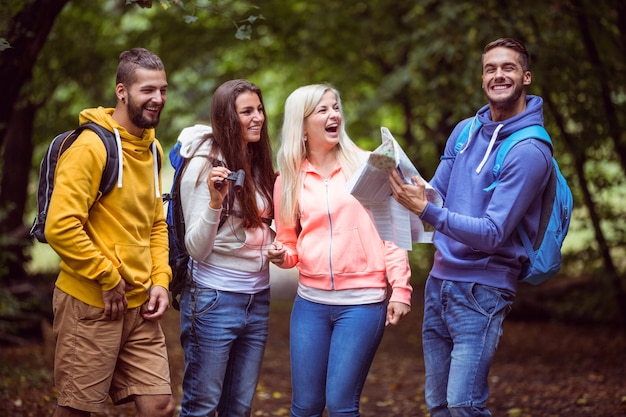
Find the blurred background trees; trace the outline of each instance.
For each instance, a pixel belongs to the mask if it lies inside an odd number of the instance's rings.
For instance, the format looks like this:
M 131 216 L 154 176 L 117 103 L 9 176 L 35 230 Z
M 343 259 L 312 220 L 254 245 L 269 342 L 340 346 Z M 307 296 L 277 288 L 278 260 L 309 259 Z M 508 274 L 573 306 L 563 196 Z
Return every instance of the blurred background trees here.
M 574 191 L 576 205 L 573 222 L 564 248 L 566 259 L 560 276 L 542 288 L 532 289 L 535 301 L 551 307 L 550 317 L 626 323 L 625 271 L 626 267 L 625 177 L 626 165 L 626 2 L 619 0 L 539 0 L 483 1 L 431 0 L 384 2 L 373 0 L 266 0 L 260 1 L 228 0 L 0 0 L 0 273 L 0 317 L 25 309 L 21 291 L 30 292 L 37 273 L 56 269 L 56 261 L 44 262 L 48 248 L 33 242 L 27 234 L 36 209 L 35 194 L 38 165 L 47 144 L 58 133 L 76 126 L 78 112 L 87 107 L 114 106 L 114 78 L 119 52 L 135 46 L 147 47 L 163 58 L 171 87 L 157 136 L 168 151 L 183 127 L 208 119 L 211 94 L 226 79 L 246 78 L 263 88 L 275 151 L 278 147 L 284 100 L 299 85 L 328 81 L 341 91 L 349 134 L 365 149 L 374 149 L 380 141 L 380 126 L 388 127 L 426 178 L 432 176 L 447 137 L 457 121 L 473 115 L 486 101 L 480 88 L 482 47 L 489 41 L 506 36 L 522 39 L 532 53 L 530 93 L 544 97 L 546 125 L 555 143 L 555 154 Z M 416 286 L 423 282 L 430 267 L 433 247 L 416 244 L 411 254 Z

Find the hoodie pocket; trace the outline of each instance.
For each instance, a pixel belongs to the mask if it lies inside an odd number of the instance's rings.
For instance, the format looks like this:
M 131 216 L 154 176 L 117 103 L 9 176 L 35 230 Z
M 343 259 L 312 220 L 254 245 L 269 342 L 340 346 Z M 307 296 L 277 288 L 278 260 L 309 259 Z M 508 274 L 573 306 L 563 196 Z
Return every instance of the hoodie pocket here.
M 344 273 L 363 272 L 369 270 L 369 262 L 374 259 L 374 253 L 371 249 L 369 255 L 360 237 L 359 232 L 357 228 L 338 231 L 334 230 L 329 240 L 328 232 L 320 233 L 308 233 L 303 239 L 301 246 L 302 250 L 298 253 L 301 270 L 308 275 L 327 275 L 332 266 L 333 273 Z M 375 246 L 375 242 L 372 242 L 372 246 Z
M 116 254 L 120 262 L 120 266 L 118 270 L 122 277 L 127 283 L 131 284 L 134 288 L 133 293 L 141 292 L 139 287 L 144 287 L 145 290 L 150 289 L 151 281 L 152 261 L 150 248 L 146 246 L 127 244 L 118 244 L 115 246 Z

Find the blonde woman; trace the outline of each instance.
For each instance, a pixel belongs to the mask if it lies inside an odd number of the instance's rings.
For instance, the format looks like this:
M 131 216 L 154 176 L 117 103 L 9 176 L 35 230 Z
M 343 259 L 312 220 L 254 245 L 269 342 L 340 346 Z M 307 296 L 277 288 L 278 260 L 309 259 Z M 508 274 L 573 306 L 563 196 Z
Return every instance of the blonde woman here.
M 283 268 L 298 267 L 299 282 L 290 322 L 290 351 L 292 382 L 291 417 L 321 416 L 326 406 L 328 416 L 359 416 L 360 397 L 371 363 L 382 338 L 385 324 L 395 324 L 410 311 L 411 286 L 407 253 L 391 243 L 381 240 L 366 209 L 345 190 L 346 181 L 367 155 L 350 140 L 345 130 L 339 92 L 330 85 L 318 84 L 298 88 L 286 100 L 281 146 L 277 156 L 279 174 L 274 189 L 277 236 L 274 249 L 269 250 L 270 261 Z

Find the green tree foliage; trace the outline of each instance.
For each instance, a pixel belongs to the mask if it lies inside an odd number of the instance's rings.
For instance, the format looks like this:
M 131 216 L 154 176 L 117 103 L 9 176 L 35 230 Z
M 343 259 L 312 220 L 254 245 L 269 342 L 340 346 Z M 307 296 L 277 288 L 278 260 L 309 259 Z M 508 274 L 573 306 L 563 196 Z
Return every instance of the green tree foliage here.
M 145 46 L 163 57 L 171 87 L 158 135 L 168 149 L 184 126 L 207 119 L 211 94 L 218 84 L 230 78 L 246 78 L 263 88 L 275 149 L 278 145 L 284 99 L 299 85 L 328 81 L 342 92 L 349 134 L 364 148 L 373 149 L 380 140 L 380 125 L 390 128 L 425 177 L 431 177 L 450 131 L 459 120 L 473 115 L 486 101 L 480 87 L 481 55 L 483 44 L 506 35 L 524 40 L 533 56 L 531 93 L 544 97 L 546 125 L 555 142 L 555 153 L 574 190 L 576 207 L 573 224 L 564 248 L 569 257 L 563 273 L 583 277 L 602 293 L 609 293 L 625 318 L 624 282 L 626 239 L 623 204 L 626 163 L 626 55 L 626 3 L 621 0 L 534 0 L 492 1 L 422 0 L 418 2 L 270 0 L 254 1 L 198 0 L 185 2 L 172 0 L 130 0 L 124 1 L 54 0 L 65 5 L 31 69 L 33 76 L 20 83 L 19 94 L 0 101 L 15 118 L 15 109 L 25 109 L 22 123 L 0 116 L 0 143 L 4 165 L 19 152 L 27 152 L 33 178 L 42 150 L 53 135 L 74 125 L 83 107 L 114 105 L 113 86 L 118 53 L 133 46 Z M 2 185 L 0 213 L 9 211 L 8 203 L 14 202 L 20 213 L 33 211 L 34 201 L 26 200 L 25 184 L 22 193 L 8 193 Z M 8 149 L 5 131 L 13 122 L 32 126 L 21 135 L 34 146 Z M 428 270 L 432 248 L 416 245 L 412 262 L 421 277 Z M 9 23 L 30 7 L 47 3 L 40 0 L 13 0 L 15 13 L 0 13 L 0 19 Z M 0 76 L 7 67 L 6 51 L 22 52 L 17 39 L 0 30 L 10 47 L 0 54 Z M 0 181 L 7 179 L 5 168 Z
M 264 2 L 265 20 L 258 31 L 266 29 L 272 41 L 272 51 L 257 49 L 258 54 L 270 53 L 274 62 L 284 61 L 280 67 L 286 83 L 300 84 L 302 80 L 329 80 L 343 91 L 347 109 L 351 109 L 349 131 L 366 146 L 374 146 L 379 125 L 386 125 L 401 139 L 418 168 L 428 177 L 432 174 L 448 134 L 458 120 L 472 115 L 485 101 L 480 86 L 480 55 L 484 44 L 498 37 L 511 36 L 525 41 L 533 57 L 533 83 L 529 92 L 544 96 L 546 123 L 556 143 L 555 152 L 576 193 L 575 221 L 564 250 L 570 255 L 563 271 L 569 275 L 592 275 L 595 288 L 614 295 L 622 316 L 626 318 L 626 301 L 624 297 L 625 243 L 624 209 L 620 202 L 624 192 L 624 89 L 626 84 L 623 53 L 626 36 L 626 2 L 614 0 L 597 1 L 583 0 L 559 1 L 461 2 L 443 0 L 388 4 L 377 2 L 312 3 L 295 1 L 284 5 L 274 2 Z

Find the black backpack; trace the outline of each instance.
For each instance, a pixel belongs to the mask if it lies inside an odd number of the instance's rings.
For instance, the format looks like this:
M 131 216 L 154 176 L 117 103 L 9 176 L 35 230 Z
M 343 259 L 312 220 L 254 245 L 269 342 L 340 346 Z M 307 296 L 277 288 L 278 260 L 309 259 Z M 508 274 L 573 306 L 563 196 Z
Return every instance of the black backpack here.
M 76 129 L 64 132 L 56 136 L 51 142 L 47 149 L 40 166 L 39 182 L 37 194 L 38 211 L 30 231 L 30 235 L 36 238 L 39 242 L 48 243 L 45 234 L 45 225 L 50 201 L 54 187 L 55 173 L 58 161 L 61 156 L 75 141 L 86 128 L 95 132 L 102 141 L 107 153 L 107 157 L 99 189 L 98 198 L 108 194 L 116 184 L 119 172 L 118 157 L 118 149 L 114 133 L 95 123 L 90 122 L 80 126 Z M 158 166 L 160 171 L 161 165 L 160 154 L 156 152 Z
M 99 197 L 111 192 L 117 181 L 118 175 L 118 151 L 114 133 L 95 123 L 90 122 L 82 125 L 75 129 L 61 133 L 53 139 L 47 149 L 40 166 L 39 182 L 37 194 L 38 211 L 30 231 L 30 235 L 36 238 L 39 242 L 47 243 L 44 231 L 50 201 L 54 186 L 54 180 L 57 163 L 62 154 L 71 146 L 82 132 L 86 129 L 94 131 L 102 141 L 107 151 L 107 158 L 99 189 Z

